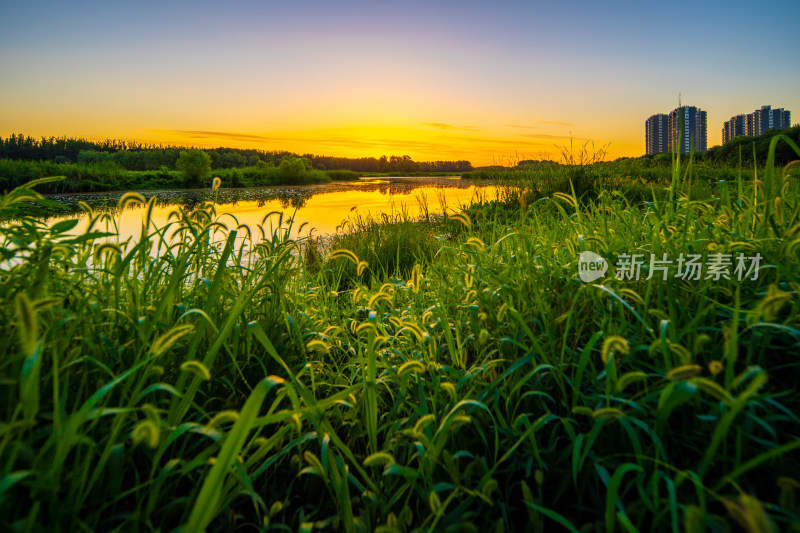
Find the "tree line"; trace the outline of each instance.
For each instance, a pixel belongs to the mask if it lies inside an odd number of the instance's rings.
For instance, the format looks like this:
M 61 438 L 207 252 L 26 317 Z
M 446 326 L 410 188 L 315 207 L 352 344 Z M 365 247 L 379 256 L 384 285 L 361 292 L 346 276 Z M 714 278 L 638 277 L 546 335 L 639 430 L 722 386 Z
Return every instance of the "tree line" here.
M 786 135 L 796 144 L 800 145 L 800 124 L 781 130 L 772 130 L 754 138 L 743 136 L 737 137 L 720 146 L 713 147 L 704 153 L 703 160 L 723 165 L 734 167 L 738 166 L 741 153 L 741 161 L 743 165 L 752 165 L 755 157 L 755 163 L 761 166 L 766 164 L 770 144 L 774 136 L 779 134 Z M 783 166 L 798 158 L 790 145 L 783 141 L 779 141 L 774 151 L 775 161 L 778 166 Z
M 136 141 L 108 140 L 97 142 L 80 138 L 58 137 L 42 137 L 38 139 L 20 134 L 12 134 L 6 138 L 0 137 L 0 158 L 21 161 L 41 161 L 59 163 L 97 164 L 102 163 L 117 165 L 127 170 L 151 171 L 167 169 L 174 170 L 181 153 L 186 147 L 149 144 Z M 305 154 L 301 156 L 309 161 L 314 170 L 349 170 L 359 172 L 392 173 L 445 172 L 462 173 L 473 169 L 470 161 L 414 161 L 408 155 L 352 158 Z M 211 157 L 211 168 L 215 170 L 250 167 L 262 162 L 278 166 L 283 159 L 300 156 L 290 152 L 220 147 L 211 149 L 199 149 Z
M 737 168 L 740 164 L 745 167 L 751 167 L 754 163 L 759 166 L 765 166 L 772 138 L 777 135 L 785 135 L 797 145 L 800 145 L 800 125 L 796 125 L 789 128 L 778 130 L 772 130 L 755 137 L 739 136 L 722 145 L 713 147 L 704 152 L 693 153 L 694 162 L 704 163 L 726 167 Z M 797 159 L 797 155 L 789 144 L 783 141 L 779 141 L 774 152 L 775 164 L 779 166 L 783 166 Z M 638 158 L 642 161 L 656 166 L 669 167 L 672 163 L 672 155 L 668 153 L 647 154 Z M 682 155 L 682 159 L 689 156 Z

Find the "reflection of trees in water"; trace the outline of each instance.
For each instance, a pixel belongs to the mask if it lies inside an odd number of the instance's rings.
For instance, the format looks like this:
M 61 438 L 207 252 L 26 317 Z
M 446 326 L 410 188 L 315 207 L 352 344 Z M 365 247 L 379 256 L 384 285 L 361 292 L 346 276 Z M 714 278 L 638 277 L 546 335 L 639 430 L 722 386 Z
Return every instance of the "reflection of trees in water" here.
M 156 194 L 159 204 L 166 205 L 179 205 L 187 210 L 191 210 L 197 207 L 204 200 L 203 195 L 192 192 L 179 192 L 165 195 Z
M 410 187 L 406 184 L 392 182 L 387 184 L 380 185 L 378 190 L 381 194 L 386 195 L 409 195 L 413 191 L 415 187 Z
M 307 203 L 308 197 L 300 195 L 294 195 L 277 199 L 280 203 L 282 209 L 297 208 L 301 208 Z
M 423 189 L 430 189 L 441 190 L 451 188 L 467 188 L 475 184 L 465 180 L 447 180 L 449 181 L 440 180 L 439 182 L 433 183 L 407 182 L 395 181 L 387 183 L 376 184 L 374 187 L 364 187 L 360 190 L 376 190 L 384 195 L 409 195 Z
M 244 201 L 254 201 L 260 207 L 271 201 L 279 201 L 283 209 L 291 209 L 304 207 L 309 199 L 320 194 L 343 193 L 361 191 L 376 191 L 387 196 L 408 196 L 422 189 L 434 189 L 467 188 L 476 184 L 470 180 L 458 180 L 435 178 L 404 179 L 380 178 L 379 182 L 335 183 L 320 185 L 289 187 L 265 187 L 241 189 L 223 189 L 212 191 L 208 189 L 198 190 L 164 191 L 140 191 L 147 198 L 156 196 L 158 205 L 179 205 L 187 209 L 193 209 L 203 202 L 214 201 L 218 204 L 235 205 Z M 91 194 L 55 195 L 49 198 L 63 204 L 68 211 L 76 212 L 80 210 L 78 202 L 82 201 L 97 209 L 115 208 L 122 193 L 95 193 Z
M 234 206 L 241 202 L 255 202 L 258 207 L 264 207 L 268 202 L 278 201 L 283 209 L 303 207 L 314 192 L 291 189 L 241 189 L 229 191 L 221 191 L 215 197 L 213 193 L 199 192 L 177 192 L 158 195 L 160 204 L 167 205 L 178 205 L 191 209 L 205 201 L 214 201 L 218 204 Z M 324 191 L 314 191 L 319 193 Z

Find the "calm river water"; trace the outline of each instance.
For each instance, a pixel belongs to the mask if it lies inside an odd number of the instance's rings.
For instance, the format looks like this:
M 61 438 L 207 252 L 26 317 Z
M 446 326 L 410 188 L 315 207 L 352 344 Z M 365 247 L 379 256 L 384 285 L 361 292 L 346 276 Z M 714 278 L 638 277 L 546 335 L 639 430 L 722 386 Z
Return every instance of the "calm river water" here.
M 411 177 L 405 178 L 363 178 L 357 181 L 307 186 L 293 186 L 238 189 L 222 189 L 214 193 L 208 190 L 145 192 L 145 197 L 156 195 L 159 201 L 152 214 L 152 221 L 159 228 L 167 224 L 169 214 L 179 205 L 190 207 L 216 196 L 217 210 L 221 222 L 231 229 L 243 224 L 250 227 L 254 244 L 260 240 L 260 233 L 255 229 L 268 213 L 275 211 L 284 212 L 285 219 L 294 215 L 292 236 L 327 235 L 340 231 L 342 223 L 357 216 L 379 218 L 384 214 L 391 215 L 403 211 L 411 218 L 422 216 L 426 210 L 431 214 L 457 211 L 476 200 L 492 200 L 497 197 L 498 188 L 491 185 L 483 185 L 456 177 Z M 120 242 L 139 236 L 144 209 L 140 206 L 117 212 L 115 216 Z M 96 208 L 115 207 L 121 194 L 102 194 L 53 195 L 52 199 L 73 207 L 81 200 Z M 88 220 L 84 214 L 54 217 L 50 223 L 80 217 L 80 223 L 69 233 L 78 234 L 85 230 Z M 95 230 L 114 231 L 114 227 L 105 222 L 95 226 Z M 305 223 L 302 232 L 298 234 L 297 229 Z M 269 219 L 274 223 L 278 221 L 276 216 Z M 269 230 L 270 221 L 264 227 Z

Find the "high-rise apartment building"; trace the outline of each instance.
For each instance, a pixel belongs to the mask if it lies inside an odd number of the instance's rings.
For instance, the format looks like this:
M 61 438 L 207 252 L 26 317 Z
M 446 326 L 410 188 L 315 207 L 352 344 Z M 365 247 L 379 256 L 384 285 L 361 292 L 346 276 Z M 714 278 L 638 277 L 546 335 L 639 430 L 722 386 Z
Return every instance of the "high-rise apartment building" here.
M 747 124 L 746 115 L 742 115 L 732 116 L 729 121 L 725 122 L 722 132 L 722 143 L 725 143 L 736 137 L 747 135 Z
M 657 114 L 648 118 L 645 123 L 646 131 L 646 154 L 666 153 L 670 152 L 669 135 L 669 123 L 667 114 Z
M 675 149 L 681 153 L 698 152 L 704 152 L 707 148 L 707 115 L 705 111 L 693 106 L 682 106 L 667 114 L 657 114 L 650 117 L 645 121 L 646 139 L 646 154 L 668 153 Z
M 754 135 L 760 135 L 772 129 L 782 129 L 790 127 L 790 112 L 781 108 L 775 109 L 771 109 L 771 105 L 763 106 L 759 109 L 754 111 Z
M 682 106 L 669 113 L 668 122 L 670 148 L 673 148 L 680 153 L 701 152 L 705 152 L 707 148 L 707 113 L 699 108 L 692 106 Z
M 738 115 L 731 118 L 724 126 L 722 132 L 722 142 L 723 144 L 738 136 L 742 136 L 755 137 L 773 129 L 784 129 L 791 126 L 791 112 L 782 108 L 773 109 L 768 105 L 746 115 Z M 742 128 L 739 127 L 739 121 L 742 121 Z

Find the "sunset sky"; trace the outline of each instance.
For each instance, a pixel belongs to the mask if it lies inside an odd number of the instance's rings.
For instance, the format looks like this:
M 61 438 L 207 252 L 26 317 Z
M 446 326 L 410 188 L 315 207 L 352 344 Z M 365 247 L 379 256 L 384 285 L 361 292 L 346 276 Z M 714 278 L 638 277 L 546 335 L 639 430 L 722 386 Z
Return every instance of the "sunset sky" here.
M 719 144 L 722 125 L 731 115 L 751 112 L 765 103 L 792 110 L 792 123 L 800 122 L 800 1 L 665 2 L 574 0 L 567 2 L 350 2 L 344 1 L 226 2 L 15 2 L 0 0 L 0 135 L 67 136 L 126 139 L 205 147 L 228 146 L 343 156 L 409 155 L 416 160 L 466 159 L 477 165 L 527 158 L 558 158 L 560 146 L 593 142 L 596 148 L 608 145 L 609 158 L 644 154 L 644 122 L 649 115 L 677 108 L 679 92 L 685 105 L 696 105 L 708 111 L 708 145 Z

